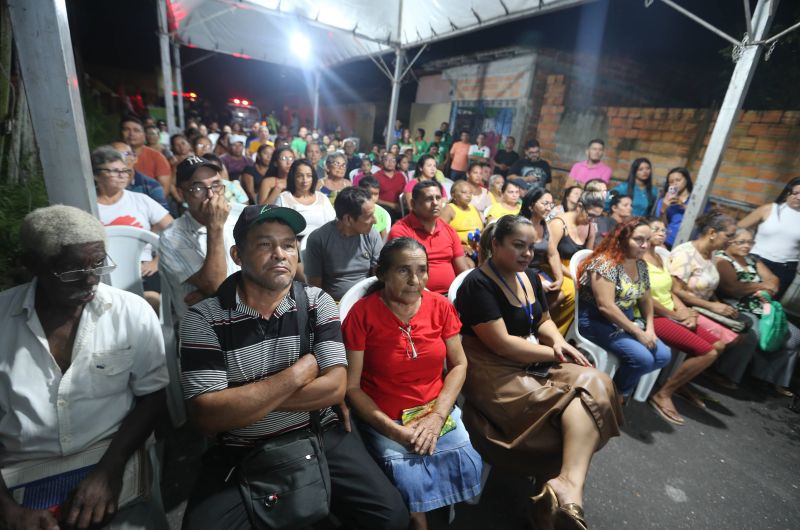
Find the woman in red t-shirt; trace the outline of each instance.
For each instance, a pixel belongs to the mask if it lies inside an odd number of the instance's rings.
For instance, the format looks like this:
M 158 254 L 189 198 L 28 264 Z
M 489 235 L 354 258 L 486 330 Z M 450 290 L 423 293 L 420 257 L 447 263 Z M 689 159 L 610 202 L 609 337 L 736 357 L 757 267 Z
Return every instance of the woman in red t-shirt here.
M 378 279 L 366 296 L 355 304 L 344 321 L 342 330 L 348 357 L 348 395 L 356 414 L 365 445 L 400 491 L 409 508 L 415 530 L 427 528 L 425 512 L 472 498 L 480 493 L 481 458 L 473 448 L 455 402 L 465 378 L 467 364 L 459 334 L 461 323 L 452 305 L 442 295 L 424 290 L 428 277 L 427 255 L 423 246 L 412 238 L 402 237 L 391 241 L 381 251 L 377 268 Z M 415 416 L 409 409 L 420 407 Z

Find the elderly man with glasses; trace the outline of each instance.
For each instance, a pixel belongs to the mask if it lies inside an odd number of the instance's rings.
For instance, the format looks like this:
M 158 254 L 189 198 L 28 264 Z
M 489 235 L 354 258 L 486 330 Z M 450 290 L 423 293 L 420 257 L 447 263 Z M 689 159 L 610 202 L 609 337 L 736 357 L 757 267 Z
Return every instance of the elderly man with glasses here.
M 188 307 L 215 293 L 226 277 L 240 269 L 230 257 L 230 248 L 234 243 L 232 230 L 239 216 L 230 214 L 231 208 L 224 195 L 224 183 L 219 173 L 221 169 L 207 159 L 191 156 L 178 165 L 176 172 L 176 184 L 178 192 L 189 207 L 162 235 L 160 243 L 161 269 L 167 288 L 171 289 L 174 308 L 178 321 L 182 318 Z
M 34 276 L 33 281 L 0 293 L 0 335 L 3 339 L 0 357 L 0 461 L 4 476 L 0 481 L 0 528 L 57 528 L 166 529 L 167 522 L 161 505 L 146 491 L 148 458 L 144 448 L 160 413 L 164 410 L 164 388 L 168 382 L 163 339 L 157 317 L 142 297 L 100 283 L 100 278 L 116 267 L 106 252 L 104 227 L 95 217 L 74 207 L 59 205 L 38 209 L 27 215 L 19 231 L 24 263 Z M 35 487 L 29 483 L 41 479 Z

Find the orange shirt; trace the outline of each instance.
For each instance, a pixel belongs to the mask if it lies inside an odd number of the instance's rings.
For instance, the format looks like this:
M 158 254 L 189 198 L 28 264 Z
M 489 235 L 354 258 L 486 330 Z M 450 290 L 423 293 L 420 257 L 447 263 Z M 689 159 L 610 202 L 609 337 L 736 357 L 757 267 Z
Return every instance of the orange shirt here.
M 453 144 L 450 150 L 451 164 L 451 169 L 457 171 L 466 172 L 468 168 L 468 152 L 470 147 L 469 143 L 458 141 Z
M 135 170 L 152 178 L 158 179 L 158 177 L 167 176 L 171 176 L 171 168 L 169 163 L 165 157 L 159 152 L 147 146 L 142 146 L 141 150 L 139 153 L 137 162 L 135 165 Z

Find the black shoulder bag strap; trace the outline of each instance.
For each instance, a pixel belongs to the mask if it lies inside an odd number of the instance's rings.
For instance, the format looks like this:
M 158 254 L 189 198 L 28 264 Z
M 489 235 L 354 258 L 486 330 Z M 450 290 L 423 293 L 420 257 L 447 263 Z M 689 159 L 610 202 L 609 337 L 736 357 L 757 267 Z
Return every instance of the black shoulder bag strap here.
M 310 337 L 311 329 L 308 323 L 309 319 L 309 305 L 304 286 L 301 282 L 293 281 L 292 287 L 292 291 L 296 306 L 297 322 L 300 341 L 300 356 L 312 353 L 310 347 Z M 322 440 L 321 418 L 320 411 L 310 411 L 310 426 L 313 432 Z

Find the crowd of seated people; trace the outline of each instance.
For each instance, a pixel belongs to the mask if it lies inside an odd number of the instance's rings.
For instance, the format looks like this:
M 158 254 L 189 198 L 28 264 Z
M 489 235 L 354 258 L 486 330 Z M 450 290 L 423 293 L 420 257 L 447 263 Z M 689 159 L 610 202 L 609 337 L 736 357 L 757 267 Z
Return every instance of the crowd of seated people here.
M 678 350 L 687 356 L 648 398 L 656 414 L 673 425 L 686 425 L 679 400 L 703 409 L 707 398 L 689 383 L 702 374 L 720 387 L 733 391 L 748 373 L 772 392 L 787 396 L 800 345 L 800 329 L 790 324 L 782 344 L 762 351 L 760 320 L 770 299 L 779 300 L 796 273 L 800 241 L 800 178 L 791 181 L 777 199 L 738 221 L 711 208 L 697 220 L 692 240 L 674 245 L 693 186 L 688 169 L 669 169 L 659 198 L 655 167 L 644 157 L 634 161 L 624 183 L 612 188 L 610 168 L 602 163 L 604 141 L 591 140 L 584 160 L 572 166 L 563 195 L 552 188 L 552 170 L 535 139 L 525 143 L 525 158 L 513 157 L 513 138 L 499 147 L 463 132 L 455 143 L 445 122 L 429 145 L 422 129 L 414 137 L 400 125 L 396 143 L 359 156 L 354 141 L 304 128 L 279 127 L 277 136 L 258 123 L 247 136 L 240 125 L 190 129 L 162 143 L 138 118 L 124 118 L 120 140 L 91 153 L 100 220 L 69 206 L 35 210 L 22 223 L 21 238 L 34 282 L 0 293 L 0 326 L 9 344 L 0 362 L 11 375 L 0 408 L 16 421 L 0 422 L 0 462 L 3 466 L 87 451 L 100 442 L 109 443 L 94 469 L 80 481 L 59 514 L 20 506 L 0 481 L 0 519 L 45 528 L 59 520 L 79 528 L 112 522 L 110 528 L 166 528 L 162 510 L 146 495 L 121 502 L 121 481 L 126 462 L 148 445 L 168 384 L 181 385 L 191 425 L 214 442 L 205 453 L 184 517 L 184 528 L 252 528 L 256 516 L 246 505 L 240 468 L 264 442 L 301 436 L 309 429 L 321 440 L 330 482 L 329 510 L 346 528 L 426 529 L 428 512 L 479 496 L 482 470 L 488 465 L 536 479 L 537 494 L 528 503 L 530 524 L 537 528 L 585 528 L 584 487 L 592 456 L 620 431 L 624 407 L 644 375 L 667 365 Z M 169 382 L 163 336 L 155 313 L 139 297 L 99 283 L 114 267 L 103 225 L 130 225 L 159 233 L 159 249 L 146 249 L 140 259 L 145 298 L 157 308 L 159 290 L 170 290 L 171 310 L 179 324 L 181 380 Z M 588 355 L 566 339 L 572 330 L 614 355 L 619 363 L 613 378 L 592 366 Z M 375 277 L 372 285 L 341 319 L 338 304 L 360 282 Z M 581 250 L 591 251 L 572 276 L 569 261 Z M 23 396 L 53 394 L 54 400 L 26 400 Z M 158 458 L 142 456 L 157 476 Z M 73 385 L 58 384 L 69 366 Z

